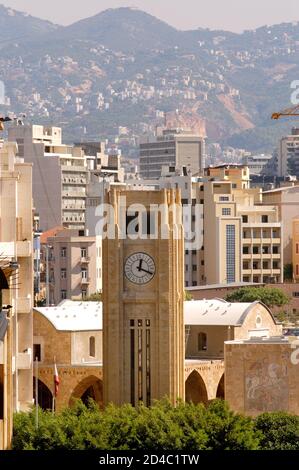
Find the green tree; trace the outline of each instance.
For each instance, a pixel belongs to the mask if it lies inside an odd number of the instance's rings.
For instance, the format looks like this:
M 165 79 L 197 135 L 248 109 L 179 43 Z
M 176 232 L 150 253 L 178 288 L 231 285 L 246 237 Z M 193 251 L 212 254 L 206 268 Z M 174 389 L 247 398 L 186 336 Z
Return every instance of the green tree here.
M 102 301 L 102 293 L 98 292 L 97 292 L 95 293 L 94 293 L 89 296 L 84 298 L 83 300 L 87 302 L 87 301 L 100 302 Z
M 185 291 L 185 301 L 189 301 L 193 300 L 193 297 L 189 291 Z
M 265 413 L 257 417 L 255 421 L 255 429 L 261 432 L 260 445 L 261 449 L 266 450 L 299 450 L 299 416 L 290 415 L 284 412 L 277 412 L 275 413 Z
M 254 427 L 254 421 L 250 418 L 244 417 L 231 411 L 225 402 L 216 400 L 207 408 L 202 405 L 179 402 L 174 406 L 166 399 L 154 403 L 152 407 L 147 408 L 142 403 L 134 409 L 130 404 L 119 407 L 110 404 L 103 412 L 91 399 L 87 406 L 80 401 L 76 402 L 74 406 L 54 415 L 50 412 L 39 411 L 39 429 L 35 428 L 35 412 L 15 414 L 14 421 L 13 449 L 19 450 L 152 450 L 158 451 L 173 450 L 232 449 L 241 450 L 258 449 L 260 431 Z
M 270 308 L 276 306 L 281 306 L 285 305 L 289 303 L 289 298 L 282 290 L 278 288 L 262 287 L 243 287 L 231 293 L 226 296 L 226 300 L 229 302 L 248 302 L 261 301 Z

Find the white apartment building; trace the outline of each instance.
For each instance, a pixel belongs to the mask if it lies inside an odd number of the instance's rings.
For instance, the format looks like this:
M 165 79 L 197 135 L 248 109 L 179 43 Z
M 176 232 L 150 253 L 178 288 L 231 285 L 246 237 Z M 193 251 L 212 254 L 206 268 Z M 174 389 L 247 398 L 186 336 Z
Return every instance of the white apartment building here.
M 62 130 L 57 127 L 47 127 L 36 125 L 15 125 L 9 127 L 9 140 L 18 142 L 18 155 L 28 162 L 33 163 L 33 195 L 35 208 L 40 218 L 40 228 L 44 231 L 58 225 L 76 229 L 84 229 L 85 225 L 86 188 L 88 171 L 86 156 L 81 148 L 62 144 Z

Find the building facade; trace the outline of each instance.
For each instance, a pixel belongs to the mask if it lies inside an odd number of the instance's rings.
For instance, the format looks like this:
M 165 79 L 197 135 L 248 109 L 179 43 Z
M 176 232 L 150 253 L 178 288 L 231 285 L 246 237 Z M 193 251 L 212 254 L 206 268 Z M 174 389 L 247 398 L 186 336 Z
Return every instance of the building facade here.
M 97 241 L 96 237 L 86 237 L 83 232 L 69 229 L 65 229 L 57 232 L 55 236 L 51 236 L 47 238 L 47 242 L 41 246 L 43 264 L 46 278 L 45 280 L 48 285 L 48 303 L 51 305 L 58 305 L 61 301 L 66 299 L 75 300 L 81 300 L 86 298 L 90 295 L 102 290 L 102 267 L 101 246 L 97 246 Z
M 33 289 L 33 248 L 32 225 L 33 210 L 32 197 L 32 165 L 27 163 L 17 157 L 17 145 L 13 143 L 4 143 L 0 151 L 0 210 L 1 216 L 0 239 L 0 267 L 11 267 L 14 271 L 9 280 L 8 289 L 2 292 L 2 305 L 6 304 L 6 313 L 2 320 L 2 327 L 6 322 L 7 315 L 9 323 L 0 343 L 0 409 L 0 435 L 0 449 L 9 447 L 12 433 L 12 416 L 14 411 L 26 411 L 32 404 L 32 311 Z
M 262 413 L 282 411 L 298 415 L 299 409 L 298 389 L 299 385 L 298 364 L 298 344 L 296 349 L 287 338 L 274 337 L 266 339 L 253 338 L 248 340 L 229 341 L 225 343 L 225 397 L 232 409 L 236 412 L 253 416 L 257 416 Z
M 281 139 L 279 144 L 277 160 L 277 170 L 278 176 L 282 176 L 284 177 L 290 175 L 299 176 L 299 128 L 293 128 L 291 135 L 286 136 Z
M 232 167 L 233 175 L 231 171 L 225 179 L 221 173 L 226 170 L 222 167 L 209 169 L 209 181 L 204 183 L 204 241 L 205 263 L 204 276 L 206 284 L 217 284 L 241 282 L 267 283 L 283 281 L 283 256 L 282 225 L 280 221 L 278 208 L 274 205 L 261 206 L 262 196 L 261 189 L 249 189 L 249 172 L 247 167 Z
M 181 189 L 182 203 L 184 210 L 184 226 L 186 234 L 189 229 L 196 236 L 199 243 L 190 243 L 185 245 L 185 286 L 189 287 L 210 284 L 242 282 L 282 282 L 283 274 L 282 227 L 280 220 L 278 208 L 274 205 L 262 206 L 262 193 L 260 189 L 250 189 L 250 174 L 248 168 L 241 165 L 223 165 L 206 169 L 204 177 L 193 177 L 187 173 L 186 169 L 177 169 L 169 167 L 162 167 L 162 176 L 157 180 L 126 180 L 127 185 L 132 186 L 137 189 L 145 188 L 147 184 L 155 189 L 170 188 L 177 188 Z M 188 237 L 189 242 L 193 239 Z
M 62 144 L 62 130 L 57 127 L 47 127 L 36 125 L 14 125 L 9 128 L 9 139 L 18 143 L 18 155 L 28 162 L 33 163 L 33 195 L 35 208 L 40 218 L 40 229 L 44 231 L 58 225 L 76 229 L 84 229 L 85 223 L 85 211 L 87 176 L 87 160 L 81 148 Z
M 284 264 L 288 264 L 292 263 L 292 241 L 293 219 L 298 218 L 299 216 L 299 186 L 288 186 L 283 187 L 263 192 L 263 204 L 267 205 L 270 204 L 274 204 L 278 207 L 279 219 L 282 223 L 283 235 L 282 239 L 283 241 L 283 252 Z
M 161 175 L 162 166 L 167 165 L 175 167 L 181 167 L 185 166 L 192 175 L 198 174 L 204 170 L 204 156 L 205 150 L 204 139 L 200 136 L 185 132 L 181 132 L 178 130 L 164 130 L 162 134 L 152 138 L 145 139 L 140 144 L 140 174 L 143 179 L 159 178 Z
M 89 397 L 94 399 L 99 405 L 103 406 L 102 367 L 102 305 L 97 302 L 75 302 L 66 300 L 56 307 L 35 308 L 33 314 L 34 342 L 34 356 L 36 360 L 34 371 L 34 381 L 38 380 L 38 403 L 44 409 L 52 410 L 53 406 L 58 411 L 73 404 L 75 399 L 81 399 L 86 403 Z M 60 382 L 55 404 L 53 403 L 54 389 L 54 362 L 57 367 Z

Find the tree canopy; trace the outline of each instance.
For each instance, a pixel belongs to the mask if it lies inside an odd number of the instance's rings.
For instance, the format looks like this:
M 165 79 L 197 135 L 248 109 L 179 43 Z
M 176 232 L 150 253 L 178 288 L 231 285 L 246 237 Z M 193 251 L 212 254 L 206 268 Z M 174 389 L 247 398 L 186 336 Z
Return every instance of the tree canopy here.
M 227 449 L 236 450 L 252 450 L 257 449 L 259 445 L 260 431 L 255 429 L 253 420 L 231 411 L 224 401 L 218 400 L 211 403 L 207 408 L 202 404 L 198 405 L 180 402 L 175 407 L 166 399 L 155 403 L 150 409 L 142 405 L 134 408 L 130 405 L 118 407 L 110 405 L 102 412 L 92 400 L 87 406 L 79 401 L 73 407 L 56 414 L 39 410 L 39 428 L 35 429 L 35 411 L 28 413 L 19 413 L 15 415 L 14 422 L 13 450 L 152 450 L 158 451 L 173 450 L 223 450 Z
M 231 293 L 226 296 L 226 301 L 231 302 L 249 302 L 260 301 L 270 308 L 276 306 L 281 306 L 285 305 L 289 303 L 289 299 L 287 295 L 279 288 L 264 287 L 243 287 L 238 289 Z

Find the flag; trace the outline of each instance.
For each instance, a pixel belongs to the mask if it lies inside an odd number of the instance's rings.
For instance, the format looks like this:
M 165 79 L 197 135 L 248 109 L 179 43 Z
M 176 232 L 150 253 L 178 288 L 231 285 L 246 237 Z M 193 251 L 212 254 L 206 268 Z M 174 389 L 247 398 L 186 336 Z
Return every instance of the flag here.
M 55 397 L 56 397 L 58 393 L 59 385 L 60 382 L 57 368 L 56 363 L 54 365 L 54 393 Z

